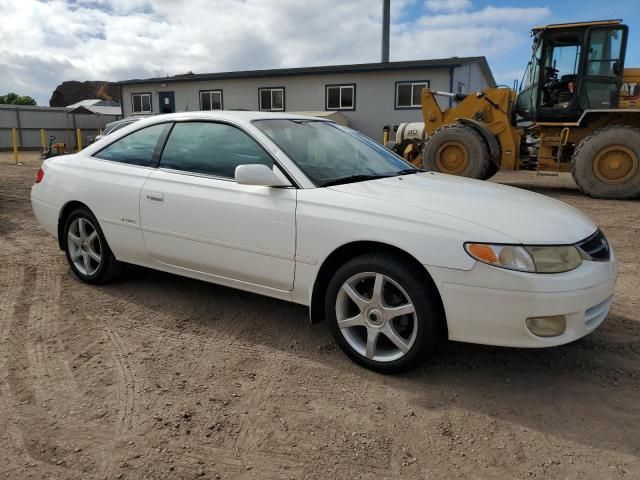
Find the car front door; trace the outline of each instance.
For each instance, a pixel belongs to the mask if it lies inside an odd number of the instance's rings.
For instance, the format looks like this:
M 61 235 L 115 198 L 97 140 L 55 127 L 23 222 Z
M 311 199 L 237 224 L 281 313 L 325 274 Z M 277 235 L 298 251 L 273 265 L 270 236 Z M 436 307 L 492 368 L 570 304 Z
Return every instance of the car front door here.
M 144 240 L 150 255 L 163 264 L 208 274 L 221 278 L 282 290 L 291 290 L 293 286 L 295 262 L 295 222 L 296 188 L 274 188 L 236 184 L 234 180 L 235 167 L 239 165 L 262 163 L 274 168 L 272 157 L 252 138 L 238 127 L 223 123 L 207 122 L 180 122 L 175 124 L 166 143 L 157 171 L 152 172 L 143 187 L 140 202 L 141 217 Z

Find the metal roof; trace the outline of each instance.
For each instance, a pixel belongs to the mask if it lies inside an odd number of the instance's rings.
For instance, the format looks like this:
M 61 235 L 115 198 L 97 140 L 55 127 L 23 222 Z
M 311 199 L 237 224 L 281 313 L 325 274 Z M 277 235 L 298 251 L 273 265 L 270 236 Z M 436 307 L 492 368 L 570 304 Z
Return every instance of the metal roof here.
M 408 70 L 426 68 L 433 69 L 452 68 L 467 64 L 479 63 L 482 70 L 491 86 L 495 86 L 495 80 L 484 55 L 476 57 L 454 57 L 439 59 L 405 61 L 325 66 L 242 71 L 196 74 L 192 73 L 167 77 L 125 80 L 116 83 L 121 85 L 159 83 L 173 83 L 210 80 L 225 80 L 255 78 L 333 74 L 346 73 L 360 73 Z
M 577 22 L 563 23 L 538 26 L 533 27 L 531 31 L 536 31 L 550 29 L 558 29 L 577 28 L 581 28 L 587 26 L 604 26 L 617 25 L 622 23 L 622 19 L 612 19 L 608 20 L 601 20 L 593 21 Z
M 122 110 L 120 106 L 115 107 L 113 106 L 106 106 L 84 105 L 79 105 L 72 108 L 67 108 L 67 113 L 70 114 L 74 113 L 83 114 L 113 115 L 118 116 L 122 115 Z
M 66 108 L 74 108 L 80 106 L 91 106 L 112 107 L 120 107 L 120 103 L 115 101 L 110 100 L 98 99 L 86 99 L 67 106 Z

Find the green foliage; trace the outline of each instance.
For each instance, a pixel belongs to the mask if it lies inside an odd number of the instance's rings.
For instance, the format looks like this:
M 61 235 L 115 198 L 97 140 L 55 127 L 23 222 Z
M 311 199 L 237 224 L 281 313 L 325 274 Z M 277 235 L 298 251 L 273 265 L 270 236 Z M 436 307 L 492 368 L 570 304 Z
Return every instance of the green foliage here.
M 36 105 L 36 101 L 32 97 L 28 96 L 20 96 L 15 93 L 11 92 L 4 95 L 0 95 L 0 104 L 23 105 Z

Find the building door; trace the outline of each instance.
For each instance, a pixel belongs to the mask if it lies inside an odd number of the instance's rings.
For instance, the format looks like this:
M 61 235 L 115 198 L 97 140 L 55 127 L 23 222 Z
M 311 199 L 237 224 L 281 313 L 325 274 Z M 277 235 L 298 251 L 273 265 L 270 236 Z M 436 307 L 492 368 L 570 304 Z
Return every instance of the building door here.
M 160 102 L 159 109 L 160 113 L 175 113 L 175 96 L 173 91 L 169 91 L 167 92 L 159 92 L 159 104 Z

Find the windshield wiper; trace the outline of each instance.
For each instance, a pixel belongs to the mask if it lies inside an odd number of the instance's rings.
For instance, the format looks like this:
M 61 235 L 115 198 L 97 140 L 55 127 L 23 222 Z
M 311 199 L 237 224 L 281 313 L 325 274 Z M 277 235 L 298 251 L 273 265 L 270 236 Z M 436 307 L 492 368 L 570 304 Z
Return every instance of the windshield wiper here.
M 391 175 L 366 175 L 360 174 L 358 175 L 353 175 L 345 177 L 329 180 L 325 182 L 320 184 L 320 187 L 324 187 L 343 184 L 356 182 L 377 179 L 383 178 L 387 178 Z
M 419 173 L 423 172 L 426 170 L 415 168 L 411 168 L 409 169 L 405 169 L 398 172 L 397 171 L 397 175 L 405 175 Z

